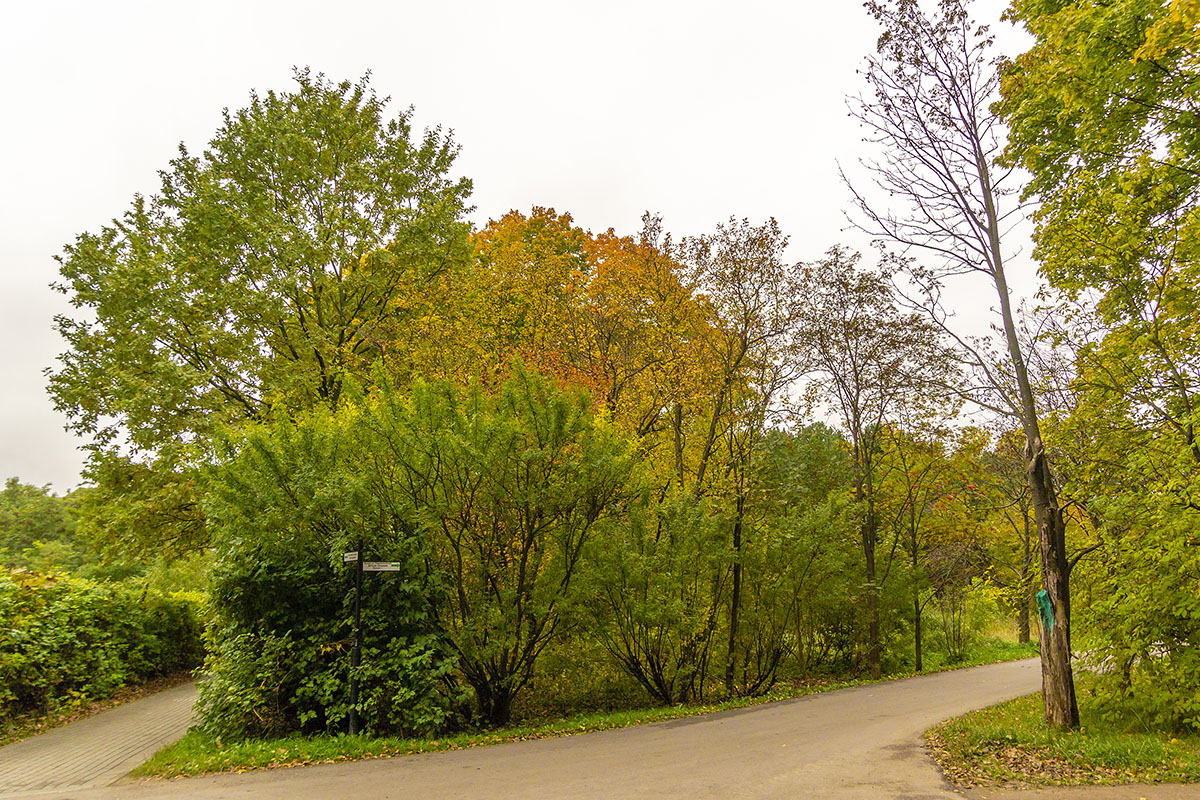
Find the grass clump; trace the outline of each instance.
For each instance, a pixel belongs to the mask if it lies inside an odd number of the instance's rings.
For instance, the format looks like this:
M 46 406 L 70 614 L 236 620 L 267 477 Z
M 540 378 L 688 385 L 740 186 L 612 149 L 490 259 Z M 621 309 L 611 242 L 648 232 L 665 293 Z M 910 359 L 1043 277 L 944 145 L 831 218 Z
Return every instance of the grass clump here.
M 962 661 L 948 661 L 943 652 L 935 652 L 925 657 L 925 668 L 920 674 L 926 674 L 1008 661 L 1018 660 L 1038 656 L 1037 643 L 1021 643 L 1001 638 L 989 638 L 980 642 L 969 651 Z
M 1200 738 L 1197 734 L 1154 730 L 1133 714 L 1122 718 L 1101 715 L 1088 692 L 1079 692 L 1082 727 L 1069 733 L 1052 730 L 1045 724 L 1040 693 L 976 711 L 934 727 L 925 736 L 946 778 L 960 788 L 983 786 L 1014 787 L 1200 781 Z

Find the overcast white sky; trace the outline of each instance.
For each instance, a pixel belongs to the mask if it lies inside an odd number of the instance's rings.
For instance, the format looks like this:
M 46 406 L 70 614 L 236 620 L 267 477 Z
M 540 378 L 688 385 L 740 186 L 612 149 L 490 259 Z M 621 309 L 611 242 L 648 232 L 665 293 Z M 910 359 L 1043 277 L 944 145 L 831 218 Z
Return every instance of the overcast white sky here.
M 292 65 L 308 65 L 334 79 L 355 79 L 370 69 L 375 90 L 399 108 L 414 105 L 416 125 L 452 128 L 462 148 L 457 170 L 474 180 L 475 222 L 537 204 L 569 211 L 584 228 L 635 233 L 643 210 L 657 211 L 676 235 L 704 233 L 731 214 L 758 222 L 773 215 L 792 237 L 791 258 L 814 259 L 837 241 L 864 244 L 843 229 L 847 192 L 838 180 L 835 159 L 852 162 L 860 156 L 858 130 L 846 116 L 843 96 L 860 88 L 854 71 L 874 45 L 875 27 L 857 0 L 743 2 L 533 2 L 529 0 L 413 2 L 207 0 L 203 3 L 145 2 L 41 2 L 7 5 L 0 40 L 0 234 L 0 370 L 0 475 L 65 491 L 78 484 L 82 455 L 46 395 L 43 371 L 63 348 L 51 320 L 69 306 L 47 286 L 58 276 L 53 256 L 78 233 L 95 230 L 122 213 L 136 192 L 150 193 L 180 140 L 199 151 L 219 126 L 222 107 L 243 107 L 251 89 L 290 90 Z M 998 18 L 1002 0 L 980 0 L 977 16 Z M 1010 52 L 1022 40 L 995 25 Z

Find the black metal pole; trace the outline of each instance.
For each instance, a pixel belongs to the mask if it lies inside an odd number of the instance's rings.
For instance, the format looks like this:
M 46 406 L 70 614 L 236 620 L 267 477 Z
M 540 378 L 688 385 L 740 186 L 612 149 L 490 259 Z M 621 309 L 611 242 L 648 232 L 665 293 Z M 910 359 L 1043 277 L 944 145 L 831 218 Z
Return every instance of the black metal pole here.
M 363 568 L 363 554 L 361 539 L 357 544 L 357 551 L 358 557 L 355 562 L 355 585 L 353 641 L 351 655 L 349 731 L 352 736 L 359 732 L 359 723 L 357 707 L 358 701 L 358 684 L 357 669 L 360 665 L 361 651 L 361 591 Z

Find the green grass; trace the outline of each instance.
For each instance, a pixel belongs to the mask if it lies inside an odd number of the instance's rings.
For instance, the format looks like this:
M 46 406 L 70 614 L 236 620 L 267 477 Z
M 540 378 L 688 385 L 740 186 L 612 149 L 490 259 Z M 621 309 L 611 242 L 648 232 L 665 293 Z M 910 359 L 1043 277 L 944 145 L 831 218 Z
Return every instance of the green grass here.
M 1086 691 L 1079 691 L 1081 726 L 1078 731 L 1062 732 L 1051 730 L 1044 722 L 1040 693 L 967 714 L 931 729 L 925 735 L 946 777 L 961 788 L 976 786 L 1036 786 L 1171 782 L 1194 782 L 1200 780 L 1200 736 L 1148 730 L 1135 718 L 1109 721 L 1102 718 Z
M 164 749 L 134 771 L 134 775 L 169 777 L 337 762 L 464 748 L 507 742 L 554 737 L 630 726 L 739 708 L 862 684 L 871 682 L 862 679 L 846 681 L 799 681 L 780 685 L 765 695 L 703 704 L 591 713 L 560 719 L 540 720 L 504 729 L 421 739 L 340 735 L 292 736 L 277 739 L 222 742 L 193 729 L 182 740 Z M 928 672 L 1024 658 L 1037 653 L 1031 646 L 997 642 L 979 648 L 967 662 L 948 666 L 934 665 Z M 913 673 L 889 675 L 885 680 L 907 677 Z
M 929 653 L 924 656 L 925 668 L 921 674 L 925 674 L 969 667 L 1038 656 L 1037 644 L 1033 643 L 1019 643 L 1002 639 L 991 639 L 980 643 L 973 647 L 965 660 L 960 662 L 946 662 L 944 653 L 940 652 Z

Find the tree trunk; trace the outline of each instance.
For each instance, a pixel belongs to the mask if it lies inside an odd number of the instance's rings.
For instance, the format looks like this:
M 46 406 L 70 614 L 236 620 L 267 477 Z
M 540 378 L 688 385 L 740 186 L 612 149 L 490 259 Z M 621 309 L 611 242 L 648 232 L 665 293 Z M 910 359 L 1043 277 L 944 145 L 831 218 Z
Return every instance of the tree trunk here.
M 1018 622 L 1018 641 L 1022 644 L 1029 643 L 1031 639 L 1030 620 L 1030 610 L 1034 599 L 1032 590 L 1033 586 L 1032 571 L 1032 539 L 1029 515 L 1029 509 L 1026 504 L 1022 504 L 1023 527 L 1023 554 L 1022 567 L 1019 579 Z
M 495 693 L 492 697 L 491 704 L 486 713 L 489 724 L 493 727 L 502 727 L 510 723 L 513 697 L 509 691 L 505 690 Z
M 740 603 L 742 572 L 741 555 L 743 518 L 745 503 L 745 498 L 739 495 L 736 502 L 736 515 L 733 528 L 733 538 L 734 560 L 732 574 L 732 582 L 728 644 L 725 678 L 726 693 L 731 696 L 734 694 L 734 685 L 740 617 Z
M 1058 504 L 1051 471 L 1045 452 L 1033 390 L 1015 326 L 1002 256 L 998 218 L 986 159 L 979 151 L 977 158 L 985 210 L 993 280 L 997 291 L 1006 342 L 1016 381 L 1020 407 L 1020 417 L 1026 439 L 1027 475 L 1039 538 L 1043 584 L 1053 608 L 1053 621 L 1049 631 L 1043 631 L 1041 653 L 1045 720 L 1053 727 L 1066 730 L 1079 727 L 1079 718 L 1072 673 L 1069 628 L 1069 571 L 1065 549 L 1065 522 Z
M 1033 496 L 1040 543 L 1043 585 L 1052 606 L 1052 619 L 1048 630 L 1043 619 L 1041 656 L 1044 709 L 1046 721 L 1056 729 L 1078 728 L 1079 718 L 1071 662 L 1070 628 L 1069 571 L 1065 549 L 1065 526 L 1061 509 L 1057 505 L 1053 483 L 1040 439 L 1033 442 L 1029 450 L 1028 473 Z
M 913 512 L 910 508 L 910 524 L 909 528 L 910 536 L 912 579 L 913 583 L 912 592 L 912 597 L 914 612 L 914 670 L 920 673 L 923 669 L 922 610 L 920 600 L 920 584 L 918 580 L 919 568 L 919 545 L 915 520 L 912 519 Z
M 873 483 L 871 477 L 871 458 L 868 444 L 860 443 L 860 467 L 862 471 L 856 483 L 856 501 L 865 503 L 866 508 L 862 524 L 861 535 L 865 566 L 868 624 L 867 653 L 867 662 L 871 677 L 875 679 L 881 678 L 880 627 L 879 602 L 876 575 L 875 553 L 877 541 L 877 520 L 874 509 Z
M 914 667 L 916 672 L 921 672 L 923 668 L 922 630 L 921 609 L 918 592 L 914 585 L 913 599 L 914 615 L 914 631 L 915 663 Z
M 873 510 L 869 510 L 863 528 L 863 549 L 866 566 L 866 578 L 868 621 L 868 665 L 872 679 L 881 678 L 880 621 L 878 587 L 876 580 L 875 554 L 877 538 L 877 523 Z
M 684 452 L 683 429 L 683 409 L 681 403 L 675 403 L 672 419 L 676 475 L 680 487 L 684 486 Z

